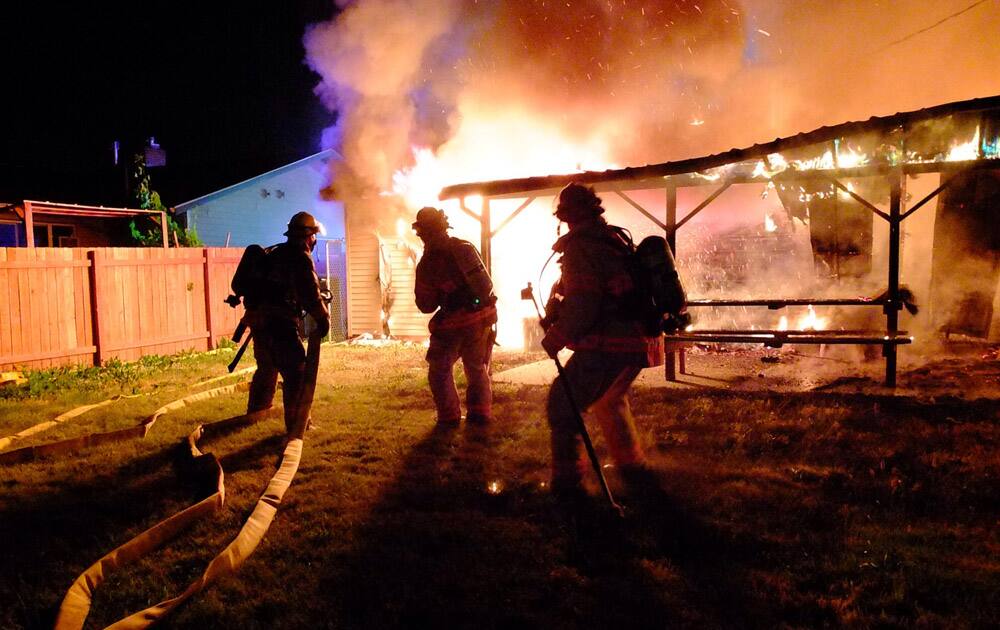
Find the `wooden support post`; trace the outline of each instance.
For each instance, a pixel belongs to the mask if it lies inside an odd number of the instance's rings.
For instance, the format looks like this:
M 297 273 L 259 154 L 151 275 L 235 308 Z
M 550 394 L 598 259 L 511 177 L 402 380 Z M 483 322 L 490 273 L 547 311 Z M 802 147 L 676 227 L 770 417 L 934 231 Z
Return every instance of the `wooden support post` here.
M 676 233 L 674 229 L 677 217 L 677 186 L 672 182 L 667 185 L 666 192 L 666 224 L 667 230 L 666 239 L 675 258 L 677 257 L 676 242 Z
M 98 281 L 100 276 L 98 265 L 99 256 L 96 250 L 88 250 L 87 255 L 89 263 L 88 271 L 90 290 L 90 302 L 93 344 L 95 348 L 94 355 L 94 366 L 101 366 L 104 361 L 102 330 L 100 322 L 101 308 L 99 285 Z
M 481 230 L 481 255 L 487 271 L 492 276 L 491 245 L 492 232 L 491 225 L 491 218 L 490 197 L 483 196 L 480 218 Z
M 169 248 L 168 225 L 167 221 L 166 212 L 160 211 L 160 217 L 162 236 L 163 248 Z
M 209 333 L 208 344 L 208 350 L 212 350 L 216 348 L 217 334 L 213 322 L 213 309 L 214 299 L 213 299 L 210 251 L 208 248 L 203 248 L 203 269 L 206 322 L 206 327 Z
M 901 305 L 899 290 L 901 235 L 901 207 L 905 183 L 905 175 L 901 169 L 894 169 L 889 175 L 890 192 L 888 281 L 887 302 L 884 306 L 887 322 L 887 332 L 893 339 L 898 331 L 898 318 Z M 886 362 L 886 386 L 896 387 L 897 353 L 896 343 L 887 343 L 882 347 Z
M 675 228 L 677 213 L 677 185 L 671 181 L 667 184 L 666 191 L 665 237 L 676 259 L 676 232 Z M 684 373 L 685 361 L 684 350 L 682 347 L 678 352 L 668 351 L 665 356 L 665 376 L 667 381 L 675 381 L 677 377 L 676 364 L 675 358 L 679 355 L 682 373 Z
M 24 215 L 26 236 L 26 243 L 27 247 L 31 248 L 35 247 L 34 235 L 33 228 L 34 228 L 33 221 L 33 212 L 32 203 L 29 201 L 25 201 L 24 205 L 25 217 Z

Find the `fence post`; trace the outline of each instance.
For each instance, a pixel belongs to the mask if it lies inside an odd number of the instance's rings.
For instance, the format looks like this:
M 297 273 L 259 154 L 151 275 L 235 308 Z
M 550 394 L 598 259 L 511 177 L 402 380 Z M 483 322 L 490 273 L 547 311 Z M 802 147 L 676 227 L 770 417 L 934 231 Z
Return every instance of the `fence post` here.
M 203 251 L 204 286 L 206 317 L 206 326 L 209 332 L 208 349 L 212 350 L 216 348 L 216 332 L 214 327 L 212 314 L 213 308 L 212 276 L 211 269 L 210 250 L 206 246 Z
M 100 307 L 98 283 L 99 276 L 98 267 L 98 252 L 92 249 L 87 251 L 87 256 L 89 263 L 88 272 L 90 284 L 90 299 L 92 327 L 93 343 L 95 347 L 94 360 L 94 365 L 101 366 L 104 359 L 102 345 L 102 329 L 100 323 Z

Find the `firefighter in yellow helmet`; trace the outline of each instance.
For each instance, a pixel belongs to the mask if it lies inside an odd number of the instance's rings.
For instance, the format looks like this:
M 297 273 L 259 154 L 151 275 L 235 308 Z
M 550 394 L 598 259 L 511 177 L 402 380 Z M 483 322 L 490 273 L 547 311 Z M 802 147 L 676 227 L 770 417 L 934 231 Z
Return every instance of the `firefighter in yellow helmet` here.
M 466 420 L 470 423 L 487 423 L 492 419 L 491 410 L 492 395 L 489 372 L 489 365 L 495 334 L 493 330 L 497 315 L 491 281 L 479 253 L 471 243 L 448 235 L 449 224 L 443 210 L 425 206 L 419 211 L 412 226 L 426 248 L 416 268 L 415 297 L 417 308 L 424 313 L 436 312 L 429 324 L 430 343 L 426 358 L 429 364 L 428 379 L 437 412 L 437 422 L 445 424 L 455 424 L 461 420 L 461 406 L 453 375 L 454 364 L 461 358 L 467 381 Z
M 628 399 L 629 388 L 644 367 L 664 364 L 663 336 L 647 337 L 627 305 L 633 282 L 625 263 L 632 249 L 616 229 L 605 221 L 601 201 L 591 187 L 570 183 L 560 193 L 555 217 L 569 225 L 569 231 L 555 242 L 552 249 L 560 254 L 561 277 L 553 291 L 554 301 L 558 303 L 558 317 L 545 317 L 546 333 L 542 341 L 543 347 L 552 358 L 565 346 L 575 351 L 565 366 L 565 377 L 581 412 L 591 410 L 598 420 L 612 457 L 622 470 L 642 470 L 643 457 Z M 547 413 L 551 431 L 552 467 L 552 487 L 554 493 L 571 497 L 581 494 L 581 478 L 586 465 L 581 458 L 581 442 L 572 407 L 562 383 L 553 382 L 548 395 Z
M 253 336 L 257 369 L 251 381 L 247 412 L 266 410 L 272 406 L 278 374 L 282 375 L 284 412 L 286 429 L 290 433 L 299 428 L 292 426 L 295 420 L 295 403 L 304 384 L 305 350 L 299 335 L 304 314 L 311 316 L 317 328 L 314 334 L 321 338 L 329 332 L 330 320 L 326 307 L 321 298 L 319 284 L 311 255 L 322 227 L 309 212 L 299 212 L 292 217 L 287 226 L 286 242 L 275 245 L 266 250 L 259 297 L 249 302 L 245 301 L 247 322 Z

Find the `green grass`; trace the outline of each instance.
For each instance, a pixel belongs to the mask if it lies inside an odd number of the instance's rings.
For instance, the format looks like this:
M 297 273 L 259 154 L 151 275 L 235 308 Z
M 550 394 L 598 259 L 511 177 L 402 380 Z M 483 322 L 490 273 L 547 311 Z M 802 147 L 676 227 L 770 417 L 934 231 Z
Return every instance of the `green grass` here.
M 317 428 L 307 433 L 302 465 L 264 542 L 236 576 L 222 580 L 169 618 L 168 627 L 322 627 L 818 627 L 992 627 L 1000 620 L 1000 576 L 998 408 L 994 400 L 921 400 L 860 395 L 735 393 L 643 389 L 632 398 L 639 426 L 659 483 L 625 485 L 612 467 L 608 478 L 630 510 L 623 523 L 608 515 L 598 498 L 574 514 L 556 508 L 547 492 L 548 432 L 543 416 L 546 388 L 499 386 L 495 390 L 496 424 L 488 429 L 436 430 L 421 348 L 363 348 L 325 347 L 313 413 Z M 114 546 L 207 493 L 177 466 L 177 445 L 195 425 L 239 414 L 245 408 L 245 395 L 208 400 L 162 418 L 146 440 L 91 449 L 65 458 L 0 468 L 0 553 L 6 570 L 0 584 L 0 627 L 50 627 L 60 599 L 76 575 Z M 281 419 L 274 418 L 203 444 L 221 458 L 226 471 L 227 507 L 153 555 L 116 574 L 98 590 L 89 624 L 97 628 L 181 591 L 236 534 L 271 475 L 280 445 Z M 36 443 L 137 422 L 158 405 L 186 394 L 190 384 L 224 372 L 228 354 L 164 360 L 133 378 L 81 376 L 40 393 L 0 399 L 0 435 L 112 393 L 141 393 L 32 439 Z M 497 363 L 508 368 L 533 358 L 503 353 Z M 493 481 L 503 488 L 498 495 L 486 491 Z

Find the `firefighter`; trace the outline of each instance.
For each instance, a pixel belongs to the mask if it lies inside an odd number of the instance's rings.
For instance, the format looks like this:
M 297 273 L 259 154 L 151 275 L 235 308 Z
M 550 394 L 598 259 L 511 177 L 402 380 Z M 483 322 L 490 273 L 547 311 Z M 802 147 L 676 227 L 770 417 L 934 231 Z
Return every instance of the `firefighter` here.
M 313 333 L 322 338 L 329 332 L 330 319 L 326 307 L 321 298 L 319 284 L 311 255 L 321 228 L 313 216 L 306 212 L 298 212 L 290 219 L 285 234 L 287 241 L 267 249 L 263 286 L 259 298 L 247 305 L 246 319 L 254 340 L 254 354 L 258 366 L 251 383 L 248 404 L 248 413 L 269 409 L 272 405 L 278 374 L 282 375 L 284 414 L 286 430 L 290 436 L 295 432 L 296 402 L 303 385 L 306 355 L 299 333 L 303 326 L 303 313 L 310 315 L 318 328 Z
M 470 242 L 448 236 L 449 223 L 443 211 L 432 207 L 424 207 L 418 213 L 412 226 L 426 247 L 416 268 L 415 299 L 418 309 L 424 313 L 436 312 L 429 323 L 430 343 L 426 358 L 429 365 L 428 379 L 437 412 L 437 422 L 444 424 L 455 424 L 461 421 L 461 408 L 453 374 L 454 364 L 461 358 L 467 381 L 466 404 L 466 422 L 484 424 L 490 422 L 492 395 L 489 371 L 489 365 L 495 334 L 493 327 L 497 320 L 496 299 L 492 292 L 492 284 L 478 251 Z
M 662 335 L 646 336 L 627 303 L 634 284 L 625 264 L 632 248 L 605 219 L 601 200 L 591 188 L 573 182 L 560 191 L 555 217 L 569 225 L 569 231 L 555 242 L 552 249 L 560 255 L 561 277 L 553 291 L 559 314 L 547 314 L 542 348 L 553 358 L 566 346 L 575 352 L 565 366 L 565 377 L 581 413 L 589 409 L 596 416 L 612 457 L 625 476 L 630 472 L 644 473 L 643 457 L 628 400 L 628 390 L 643 368 L 664 364 L 664 344 Z M 581 457 L 581 441 L 573 410 L 562 383 L 553 382 L 548 395 L 547 412 L 551 433 L 552 465 L 552 489 L 557 496 L 582 497 L 581 479 L 587 463 Z

